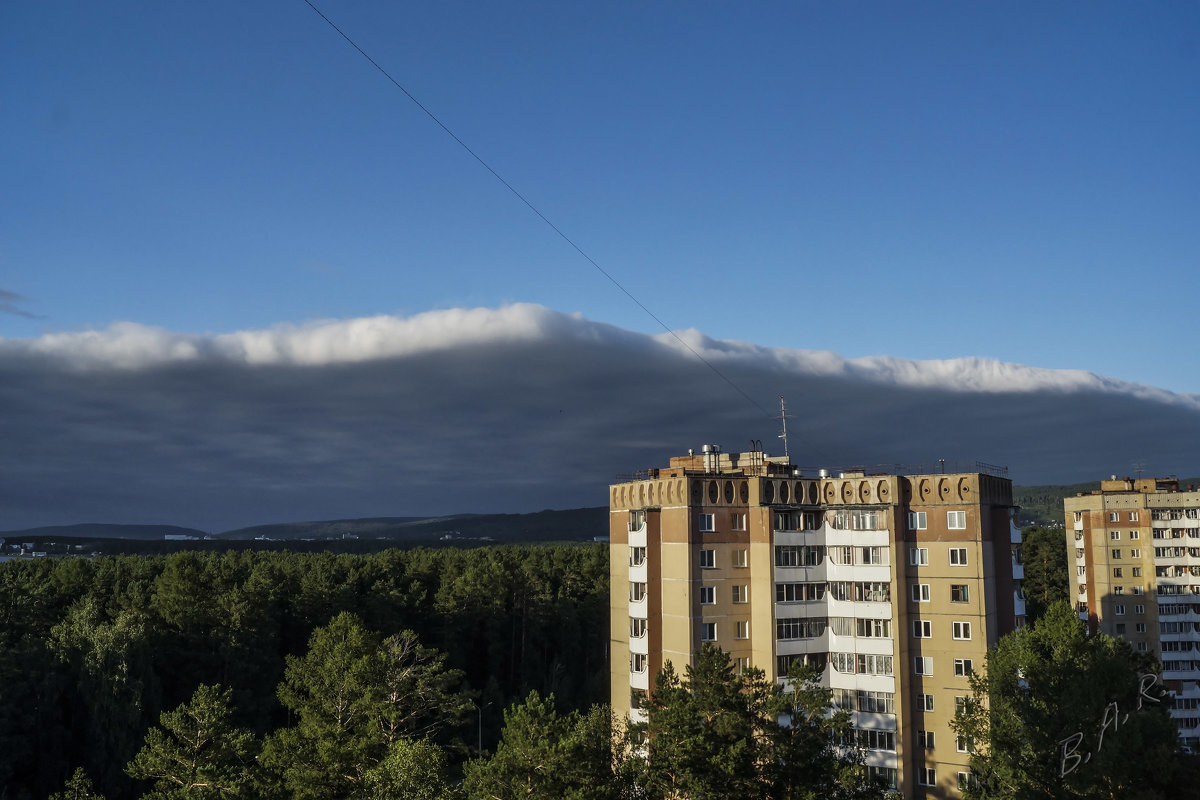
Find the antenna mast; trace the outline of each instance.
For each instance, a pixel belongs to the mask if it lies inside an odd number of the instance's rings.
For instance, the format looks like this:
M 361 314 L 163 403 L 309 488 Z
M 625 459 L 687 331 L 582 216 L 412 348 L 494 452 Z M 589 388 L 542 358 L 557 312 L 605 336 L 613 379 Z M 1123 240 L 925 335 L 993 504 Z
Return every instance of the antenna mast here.
M 783 440 L 784 452 L 784 457 L 790 457 L 788 442 L 788 437 L 786 421 L 789 417 L 786 411 L 785 397 L 780 394 L 779 399 L 781 412 L 779 418 L 782 424 L 782 433 L 777 437 Z

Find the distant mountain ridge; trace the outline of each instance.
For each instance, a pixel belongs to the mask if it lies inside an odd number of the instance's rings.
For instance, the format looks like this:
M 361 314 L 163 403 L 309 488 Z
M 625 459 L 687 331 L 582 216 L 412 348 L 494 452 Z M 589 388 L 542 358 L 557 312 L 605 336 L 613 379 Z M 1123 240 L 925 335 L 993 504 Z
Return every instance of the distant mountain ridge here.
M 0 531 L 0 538 L 16 539 L 89 538 L 144 540 L 162 540 L 168 535 L 235 541 L 266 539 L 274 541 L 316 541 L 346 539 L 394 540 L 398 542 L 453 541 L 492 541 L 508 543 L 526 541 L 581 540 L 608 535 L 608 510 L 605 506 L 515 514 L 470 514 L 433 517 L 385 517 L 261 524 L 212 534 L 196 529 L 171 525 L 134 525 L 91 523 Z M 1099 489 L 1099 480 L 1078 484 L 1013 486 L 1013 501 L 1021 508 L 1020 523 L 1045 525 L 1063 522 L 1063 498 Z M 1180 479 L 1181 488 L 1200 484 L 1200 478 Z
M 394 540 L 398 542 L 439 541 L 492 541 L 509 543 L 524 541 L 587 540 L 608 534 L 607 506 L 581 509 L 551 510 L 520 514 L 475 514 L 435 517 L 388 517 L 264 524 L 211 534 L 196 529 L 167 525 L 133 525 L 89 523 L 63 526 L 49 526 L 0 532 L 0 539 L 106 539 L 161 540 L 169 535 L 232 541 L 267 539 L 274 541 L 329 541 L 343 539 Z
M 167 535 L 190 536 L 201 538 L 207 535 L 204 531 L 173 525 L 145 525 L 98 523 L 83 523 L 63 526 L 47 526 L 16 530 L 0 531 L 0 538 L 17 539 L 24 537 L 34 539 L 65 538 L 157 540 L 161 540 Z

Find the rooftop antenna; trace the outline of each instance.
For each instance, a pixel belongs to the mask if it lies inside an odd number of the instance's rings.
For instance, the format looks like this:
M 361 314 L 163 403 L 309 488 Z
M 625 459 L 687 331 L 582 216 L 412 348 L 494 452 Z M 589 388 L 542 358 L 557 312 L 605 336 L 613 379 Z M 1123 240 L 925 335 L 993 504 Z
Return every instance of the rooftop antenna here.
M 1145 461 L 1137 461 L 1132 463 L 1137 478 L 1141 478 L 1145 468 Z
M 781 412 L 779 418 L 782 424 L 782 433 L 777 437 L 783 440 L 784 450 L 784 456 L 789 457 L 788 437 L 786 421 L 790 416 L 786 412 L 786 406 L 784 396 L 780 394 L 779 399 Z

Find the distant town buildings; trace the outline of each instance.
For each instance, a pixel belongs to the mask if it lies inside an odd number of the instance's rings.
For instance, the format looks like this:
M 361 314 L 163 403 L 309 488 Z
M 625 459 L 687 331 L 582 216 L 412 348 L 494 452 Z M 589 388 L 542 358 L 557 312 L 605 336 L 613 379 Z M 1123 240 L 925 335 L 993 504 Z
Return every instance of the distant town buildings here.
M 1127 639 L 1137 651 L 1155 654 L 1162 661 L 1164 685 L 1174 693 L 1172 715 L 1178 723 L 1182 743 L 1194 748 L 1200 745 L 1200 518 L 1200 492 L 1191 486 L 1182 491 L 1176 479 L 1111 477 L 1098 491 L 1064 499 L 1070 590 L 1080 617 L 1088 622 L 1091 629 Z
M 957 706 L 970 694 L 969 677 L 999 637 L 1024 623 L 1020 531 L 1014 524 L 1011 482 L 1002 470 L 980 465 L 975 472 L 915 474 L 803 473 L 787 459 L 760 452 L 727 453 L 707 445 L 701 453 L 671 458 L 668 466 L 633 475 L 610 486 L 611 622 L 611 700 L 615 711 L 643 720 L 642 700 L 652 688 L 654 675 L 670 660 L 680 673 L 706 641 L 729 652 L 739 668 L 756 667 L 779 680 L 798 659 L 818 667 L 837 704 L 849 709 L 869 767 L 907 797 L 957 797 L 969 778 L 968 747 L 949 727 Z

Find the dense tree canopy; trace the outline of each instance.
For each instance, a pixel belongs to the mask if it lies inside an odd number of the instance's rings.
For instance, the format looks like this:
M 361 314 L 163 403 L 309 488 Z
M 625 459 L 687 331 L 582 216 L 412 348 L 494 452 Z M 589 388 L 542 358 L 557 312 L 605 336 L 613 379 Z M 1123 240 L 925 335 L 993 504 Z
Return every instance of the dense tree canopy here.
M 651 800 L 715 800 L 733 797 L 769 800 L 817 800 L 821 798 L 884 798 L 885 789 L 867 778 L 860 753 L 854 745 L 836 746 L 851 741 L 849 713 L 831 707 L 831 691 L 816 684 L 817 673 L 797 664 L 786 686 L 766 680 L 763 671 L 751 668 L 739 674 L 726 652 L 706 644 L 681 678 L 670 664 L 659 674 L 648 705 L 650 717 L 646 726 L 646 757 L 641 766 L 641 782 Z
M 1153 800 L 1175 796 L 1180 766 L 1176 725 L 1167 713 L 1167 699 L 1153 658 L 1134 652 L 1126 641 L 1103 635 L 1088 636 L 1085 626 L 1066 602 L 1052 603 L 1041 620 L 1003 638 L 988 655 L 985 670 L 972 676 L 972 695 L 954 726 L 975 748 L 971 764 L 979 784 L 963 794 L 971 800 L 1075 800 L 1107 798 Z
M 1024 588 L 1027 622 L 1033 622 L 1039 619 L 1053 602 L 1068 600 L 1069 583 L 1066 533 L 1063 529 L 1028 527 L 1023 530 Z
M 564 708 L 586 708 L 607 698 L 607 549 L 606 545 L 391 551 L 370 555 L 350 555 L 235 552 L 16 561 L 0 564 L 0 795 L 6 800 L 42 800 L 53 792 L 84 791 L 72 775 L 83 766 L 97 796 L 125 800 L 153 787 L 157 778 L 141 772 L 138 784 L 124 769 L 146 746 L 149 729 L 175 740 L 161 715 L 193 704 L 199 686 L 219 687 L 228 704 L 230 730 L 245 729 L 259 742 L 299 735 L 304 717 L 314 719 L 316 699 L 305 688 L 320 683 L 324 661 L 347 655 L 334 647 L 310 659 L 311 638 L 344 613 L 354 616 L 369 665 L 361 675 L 349 655 L 347 674 L 369 685 L 370 723 L 350 739 L 371 742 L 369 759 L 352 773 L 363 786 L 368 772 L 405 755 L 390 744 L 431 736 L 430 747 L 449 745 L 456 759 L 475 741 L 475 726 L 464 726 L 457 686 L 476 693 L 496 710 L 482 716 L 485 747 L 499 734 L 500 710 L 533 690 L 555 694 Z M 419 703 L 400 702 L 412 694 Z

